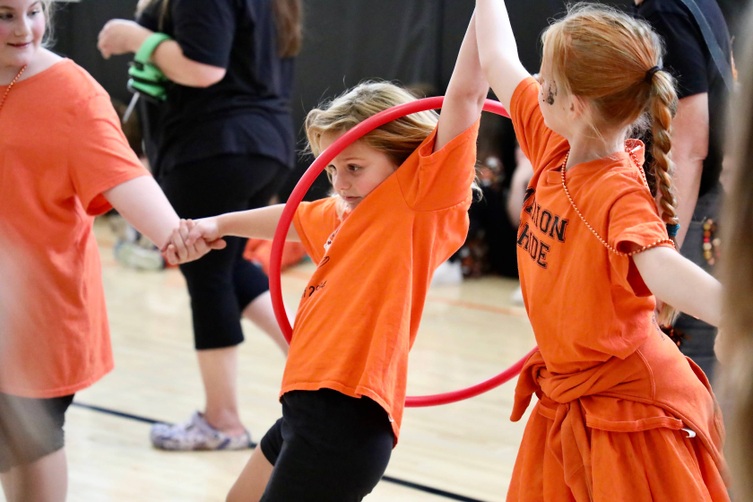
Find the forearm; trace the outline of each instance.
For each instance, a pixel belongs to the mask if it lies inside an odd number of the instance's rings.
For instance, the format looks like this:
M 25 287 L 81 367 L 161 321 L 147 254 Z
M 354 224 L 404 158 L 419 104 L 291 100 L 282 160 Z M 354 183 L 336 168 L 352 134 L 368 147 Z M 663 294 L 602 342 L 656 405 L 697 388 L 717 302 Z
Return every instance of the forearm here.
M 663 247 L 656 247 L 637 254 L 632 258 L 643 280 L 651 292 L 660 300 L 687 314 L 698 318 L 714 326 L 718 326 L 721 319 L 722 301 L 722 286 L 716 279 L 671 248 Z
M 215 84 L 224 78 L 226 70 L 220 67 L 200 63 L 186 57 L 177 41 L 173 40 L 166 40 L 158 45 L 152 54 L 150 60 L 170 80 L 182 85 L 192 87 L 205 87 Z M 108 58 L 114 55 L 136 53 L 153 32 L 133 21 L 120 19 L 114 19 L 107 22 L 99 34 L 98 47 L 104 57 Z
M 157 183 L 151 176 L 145 175 L 123 183 L 103 193 L 104 196 L 118 212 L 122 216 L 137 230 L 147 237 L 162 250 L 170 238 L 172 230 L 178 226 L 179 218 Z
M 702 93 L 683 98 L 678 103 L 677 113 L 672 123 L 672 146 L 670 155 L 674 164 L 674 172 L 672 178 L 677 201 L 677 211 L 681 227 L 676 240 L 679 247 L 683 242 L 693 215 L 698 198 L 703 168 L 703 163 L 708 154 L 709 132 L 708 97 L 706 93 Z
M 173 40 L 169 40 L 160 44 L 152 55 L 152 61 L 163 73 L 169 80 L 182 85 L 192 87 L 208 87 L 222 80 L 227 71 L 223 68 L 200 63 L 185 57 L 179 44 Z
M 218 230 L 221 236 L 235 236 L 271 240 L 274 238 L 275 232 L 285 207 L 284 203 L 245 211 L 232 212 L 223 214 L 216 217 Z M 294 225 L 291 224 L 287 235 L 286 240 L 296 241 L 300 240 Z
M 488 84 L 479 63 L 475 29 L 474 15 L 471 19 L 460 49 L 452 75 L 445 94 L 445 98 L 439 120 L 439 126 L 434 149 L 438 150 L 455 137 L 464 131 L 479 119 L 489 88 Z
M 692 219 L 698 199 L 701 179 L 701 174 L 703 167 L 703 161 L 698 159 L 693 160 L 689 159 L 680 159 L 675 165 L 676 173 L 673 177 L 677 202 L 677 215 L 679 219 L 680 229 L 676 237 L 678 248 L 682 246 Z
M 510 102 L 513 92 L 522 79 L 526 77 L 528 73 L 520 62 L 515 39 L 505 3 L 500 0 L 477 0 L 475 21 L 480 65 L 488 81 L 497 97 L 505 108 L 509 111 Z

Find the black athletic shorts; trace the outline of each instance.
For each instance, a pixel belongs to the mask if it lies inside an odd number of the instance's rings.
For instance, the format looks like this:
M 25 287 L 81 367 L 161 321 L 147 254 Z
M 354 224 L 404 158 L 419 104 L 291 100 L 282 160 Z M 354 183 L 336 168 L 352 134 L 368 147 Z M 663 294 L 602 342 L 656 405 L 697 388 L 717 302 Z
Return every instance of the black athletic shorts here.
M 26 398 L 0 393 L 0 472 L 6 472 L 15 467 L 32 463 L 64 447 L 64 434 L 63 427 L 65 420 L 65 413 L 73 400 L 74 395 L 45 399 Z
M 354 398 L 330 389 L 322 389 L 315 391 L 291 391 L 282 396 L 283 417 L 276 422 L 260 441 L 261 451 L 274 467 L 271 477 L 261 500 L 265 502 L 346 501 L 360 501 L 373 490 L 386 470 L 394 443 L 392 428 L 386 412 L 379 404 L 368 398 Z

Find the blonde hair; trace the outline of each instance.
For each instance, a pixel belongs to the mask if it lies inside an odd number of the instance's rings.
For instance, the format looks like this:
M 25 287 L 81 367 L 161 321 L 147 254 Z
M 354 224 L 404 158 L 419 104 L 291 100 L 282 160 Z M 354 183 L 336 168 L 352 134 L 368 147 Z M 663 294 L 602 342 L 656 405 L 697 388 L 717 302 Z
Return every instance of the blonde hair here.
M 303 37 L 302 20 L 303 11 L 302 0 L 271 0 L 277 34 L 278 56 L 282 58 L 294 57 L 300 52 Z M 159 30 L 164 30 L 165 21 L 168 17 L 170 0 L 138 0 L 136 11 L 136 16 L 140 15 L 146 8 L 158 2 L 162 1 L 159 13 Z
M 305 120 L 305 127 L 309 148 L 315 157 L 322 152 L 321 143 L 322 136 L 328 134 L 341 134 L 351 129 L 371 116 L 395 106 L 417 100 L 415 96 L 405 89 L 392 83 L 379 81 L 366 81 L 310 111 Z M 361 141 L 386 155 L 397 165 L 402 164 L 408 157 L 435 128 L 439 115 L 433 111 L 424 111 L 401 117 L 379 127 L 363 136 Z
M 48 48 L 52 47 L 55 43 L 54 36 L 54 28 L 53 24 L 54 12 L 54 4 L 53 0 L 41 0 L 42 9 L 45 19 L 45 25 L 46 29 L 43 37 L 42 44 L 43 47 Z
M 591 106 L 591 127 L 599 138 L 602 130 L 633 130 L 648 121 L 652 135 L 652 158 L 651 173 L 656 183 L 658 207 L 663 221 L 669 225 L 678 224 L 676 203 L 671 176 L 673 167 L 669 154 L 671 147 L 670 128 L 677 104 L 674 80 L 668 72 L 660 70 L 664 49 L 660 38 L 647 23 L 638 20 L 617 9 L 598 4 L 578 3 L 569 7 L 567 16 L 551 25 L 542 36 L 544 50 L 543 59 L 549 63 L 552 78 L 559 88 L 588 102 Z M 660 323 L 667 324 L 675 317 L 674 309 L 665 304 L 660 315 Z
M 307 115 L 304 124 L 308 142 L 308 149 L 316 157 L 323 151 L 321 143 L 323 136 L 333 134 L 343 134 L 373 115 L 398 105 L 414 101 L 419 99 L 406 89 L 392 83 L 381 81 L 366 81 L 312 110 Z M 400 166 L 436 127 L 438 115 L 435 111 L 424 111 L 398 118 L 383 125 L 364 135 L 360 140 L 368 146 L 386 155 L 395 165 Z M 348 211 L 346 205 L 341 201 L 337 208 L 340 218 Z
M 750 161 L 753 155 L 753 37 L 753 6 L 746 17 L 745 32 L 748 36 L 740 36 L 739 40 L 746 42 L 742 55 L 738 60 L 739 91 L 731 102 L 728 125 L 728 146 L 730 177 L 729 190 L 724 201 L 721 232 L 725 250 L 720 260 L 720 277 L 723 284 L 723 324 L 719 333 L 720 358 L 722 363 L 719 369 L 719 393 L 725 408 L 725 421 L 728 428 L 727 454 L 732 474 L 733 496 L 739 500 L 753 500 L 753 459 L 750 454 L 753 447 L 753 428 L 749 425 L 753 414 L 753 365 L 750 360 L 753 353 L 753 310 L 750 305 L 750 297 L 753 290 L 753 256 L 750 251 L 753 243 L 753 170 Z

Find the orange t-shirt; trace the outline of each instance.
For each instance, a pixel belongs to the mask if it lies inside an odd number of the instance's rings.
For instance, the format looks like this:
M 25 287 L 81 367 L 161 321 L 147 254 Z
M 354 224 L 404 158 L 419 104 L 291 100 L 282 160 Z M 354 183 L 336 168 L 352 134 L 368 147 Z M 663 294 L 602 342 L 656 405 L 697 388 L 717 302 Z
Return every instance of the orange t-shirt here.
M 629 258 L 609 251 L 582 221 L 571 205 L 562 185 L 561 167 L 569 148 L 567 141 L 546 127 L 538 105 L 538 85 L 532 77 L 516 88 L 511 105 L 514 126 L 523 152 L 532 162 L 534 172 L 523 208 L 517 237 L 519 274 L 525 303 L 539 347 L 551 372 L 565 374 L 580 371 L 597 365 L 613 356 L 624 358 L 635 351 L 653 329 L 655 301 Z M 655 245 L 672 246 L 649 189 L 644 183 L 638 167 L 627 152 L 620 152 L 610 160 L 601 159 L 576 165 L 566 172 L 567 187 L 578 209 L 596 232 L 614 248 L 624 251 L 631 242 L 639 247 Z M 643 143 L 629 139 L 625 149 L 632 149 L 639 164 L 643 164 Z
M 539 398 L 528 422 L 511 481 L 508 500 L 647 500 L 647 485 L 662 500 L 727 500 L 726 466 L 721 453 L 724 433 L 720 414 L 705 376 L 660 330 L 654 319 L 655 301 L 629 257 L 609 251 L 579 217 L 565 193 L 560 170 L 570 145 L 545 126 L 538 104 L 539 85 L 531 78 L 519 84 L 512 97 L 511 116 L 522 149 L 535 166 L 518 231 L 518 262 L 524 299 L 540 350 L 528 359 L 517 384 L 512 420 L 520 420 L 534 393 Z M 672 246 L 649 191 L 635 163 L 626 152 L 607 159 L 574 165 L 566 174 L 566 186 L 583 217 L 606 242 L 623 252 L 629 242 L 638 246 Z M 664 459 L 662 474 L 649 482 L 644 474 L 651 469 L 652 461 L 623 449 L 630 439 L 649 445 L 653 457 Z M 632 149 L 640 165 L 643 160 L 642 143 L 628 140 L 625 148 Z M 693 432 L 693 443 L 683 444 L 683 427 Z M 646 433 L 642 437 L 623 433 Z
M 427 292 L 434 270 L 463 244 L 467 233 L 472 181 L 475 177 L 477 123 L 433 154 L 435 133 L 431 134 L 398 169 L 375 189 L 340 223 L 336 211 L 334 197 L 302 204 L 295 213 L 294 224 L 309 255 L 318 266 L 304 291 L 295 321 L 291 345 L 283 378 L 281 394 L 294 390 L 332 389 L 353 397 L 367 396 L 381 405 L 389 415 L 397 442 L 405 402 L 408 354 L 416 336 Z M 334 232 L 331 244 L 326 251 L 324 245 Z
M 71 394 L 90 385 L 112 369 L 113 365 L 97 244 L 92 228 L 93 216 L 111 209 L 102 192 L 133 178 L 148 174 L 126 141 L 108 95 L 88 73 L 72 61 L 65 59 L 42 72 L 14 85 L 0 114 L 0 263 L 5 295 L 0 295 L 0 392 L 30 397 L 45 398 Z

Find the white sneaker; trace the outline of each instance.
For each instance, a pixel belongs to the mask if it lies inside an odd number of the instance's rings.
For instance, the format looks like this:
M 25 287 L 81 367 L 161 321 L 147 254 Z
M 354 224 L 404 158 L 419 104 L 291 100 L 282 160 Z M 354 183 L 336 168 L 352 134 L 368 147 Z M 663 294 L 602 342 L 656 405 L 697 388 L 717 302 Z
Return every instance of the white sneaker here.
M 511 293 L 510 298 L 510 303 L 514 305 L 521 306 L 525 305 L 524 304 L 523 296 L 522 294 L 522 290 L 520 286 L 519 286 Z
M 432 286 L 437 285 L 460 284 L 463 280 L 463 276 L 461 264 L 459 260 L 454 262 L 448 260 L 441 264 L 436 270 L 433 276 L 431 284 Z
M 220 450 L 238 450 L 247 449 L 252 447 L 251 439 L 248 431 L 236 436 L 230 436 L 216 429 L 207 423 L 201 412 L 196 411 L 186 423 L 180 424 L 174 424 L 158 423 L 153 425 L 150 434 L 150 438 L 153 446 L 159 449 L 174 451 Z

